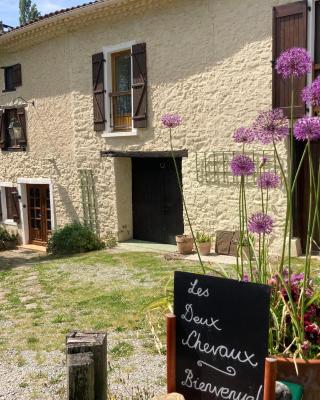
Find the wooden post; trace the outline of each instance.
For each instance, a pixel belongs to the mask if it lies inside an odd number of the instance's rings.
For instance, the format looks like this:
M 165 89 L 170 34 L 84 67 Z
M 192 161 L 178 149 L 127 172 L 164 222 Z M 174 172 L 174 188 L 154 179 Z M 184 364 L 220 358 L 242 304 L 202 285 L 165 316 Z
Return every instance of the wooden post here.
M 106 342 L 106 333 L 90 332 L 81 332 L 75 331 L 67 335 L 66 342 L 67 354 L 85 353 L 90 352 L 93 354 L 94 368 L 94 389 L 95 393 L 94 398 L 96 400 L 105 400 L 107 391 L 107 365 Z
M 68 400 L 94 400 L 94 368 L 93 355 L 90 351 L 86 353 L 70 354 L 67 355 L 68 383 Z
M 276 387 L 277 365 L 277 360 L 273 358 L 266 358 L 265 361 L 265 366 L 264 387 L 264 395 L 263 400 L 275 400 L 276 398 L 275 389 L 276 391 Z
M 176 316 L 170 313 L 166 315 L 167 337 L 167 393 L 172 393 L 176 391 Z

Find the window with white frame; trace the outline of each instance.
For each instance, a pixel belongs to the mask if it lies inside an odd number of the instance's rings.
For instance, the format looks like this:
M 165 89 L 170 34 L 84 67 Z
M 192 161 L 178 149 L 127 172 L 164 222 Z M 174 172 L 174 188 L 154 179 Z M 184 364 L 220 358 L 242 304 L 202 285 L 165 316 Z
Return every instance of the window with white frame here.
M 94 129 L 97 131 L 104 131 L 109 134 L 122 133 L 122 134 L 131 133 L 135 134 L 138 128 L 146 128 L 147 124 L 147 81 L 146 58 L 146 43 L 137 44 L 129 43 L 125 43 L 114 46 L 104 48 L 102 53 L 98 53 L 92 56 Z
M 8 224 L 15 224 L 20 222 L 19 198 L 18 191 L 16 187 L 8 186 L 0 186 L 0 192 L 1 222 Z

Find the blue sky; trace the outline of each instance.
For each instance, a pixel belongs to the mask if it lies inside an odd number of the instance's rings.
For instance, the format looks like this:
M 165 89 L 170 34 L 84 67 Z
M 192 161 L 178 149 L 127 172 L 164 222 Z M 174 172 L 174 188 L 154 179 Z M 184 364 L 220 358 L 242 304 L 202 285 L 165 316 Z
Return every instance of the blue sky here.
M 11 26 L 15 26 L 19 25 L 19 0 L 0 0 L 0 21 L 2 20 L 6 24 Z M 37 4 L 38 9 L 42 15 L 59 9 L 74 6 L 91 1 L 81 0 L 33 0 L 33 2 Z

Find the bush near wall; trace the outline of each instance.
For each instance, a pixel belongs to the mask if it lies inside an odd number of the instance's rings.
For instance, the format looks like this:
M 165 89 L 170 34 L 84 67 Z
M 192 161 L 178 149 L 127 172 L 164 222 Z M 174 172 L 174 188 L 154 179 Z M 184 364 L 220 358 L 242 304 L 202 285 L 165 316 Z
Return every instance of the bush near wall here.
M 70 254 L 87 252 L 95 250 L 99 250 L 105 248 L 105 244 L 99 238 L 91 229 L 86 226 L 79 223 L 71 223 L 55 230 L 49 240 L 47 248 L 47 252 L 53 254 Z
M 7 231 L 4 227 L 0 226 L 0 251 L 8 250 L 13 249 L 17 246 L 18 242 L 18 234 L 12 234 Z

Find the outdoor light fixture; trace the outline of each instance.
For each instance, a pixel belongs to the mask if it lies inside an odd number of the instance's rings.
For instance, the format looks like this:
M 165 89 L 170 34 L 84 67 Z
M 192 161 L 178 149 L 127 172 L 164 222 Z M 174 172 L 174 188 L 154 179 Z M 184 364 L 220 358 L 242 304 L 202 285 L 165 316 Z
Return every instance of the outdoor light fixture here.
M 21 124 L 17 118 L 18 117 L 13 116 L 10 121 L 8 128 L 10 137 L 13 142 L 15 147 L 19 146 L 18 145 L 18 141 L 22 138 L 22 128 Z

